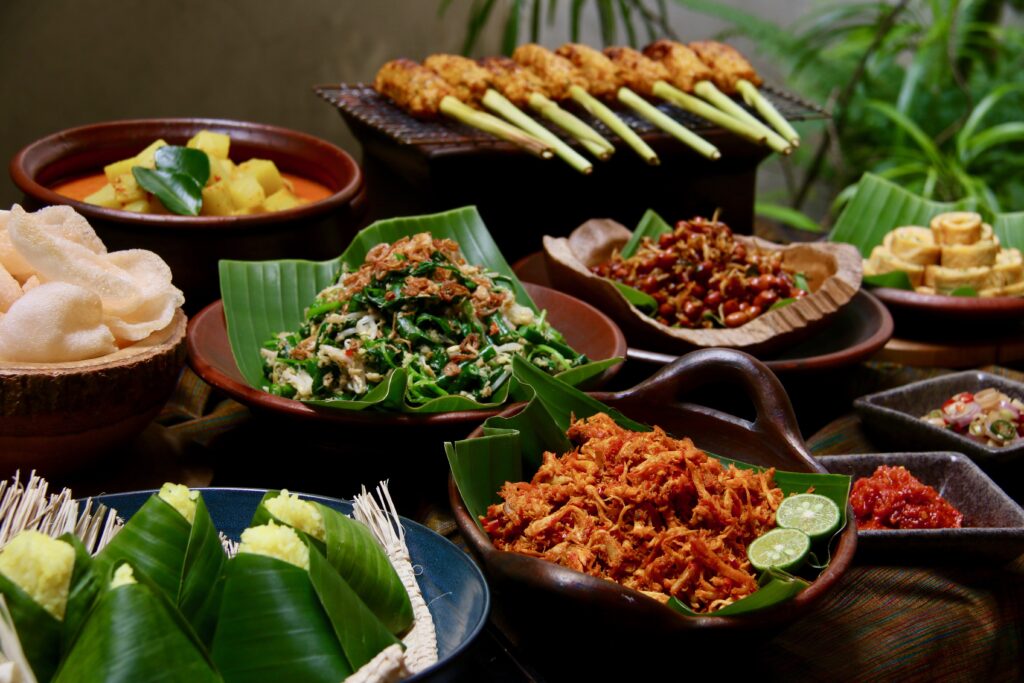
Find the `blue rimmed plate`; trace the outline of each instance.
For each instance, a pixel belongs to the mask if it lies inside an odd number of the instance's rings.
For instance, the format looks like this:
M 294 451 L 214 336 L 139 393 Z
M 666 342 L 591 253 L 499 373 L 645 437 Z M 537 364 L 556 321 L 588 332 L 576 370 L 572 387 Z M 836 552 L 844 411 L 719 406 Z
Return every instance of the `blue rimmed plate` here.
M 406 534 L 406 541 L 414 567 L 423 569 L 417 573 L 418 583 L 433 618 L 436 631 L 439 659 L 435 665 L 406 680 L 411 681 L 431 680 L 447 670 L 478 635 L 486 623 L 490 606 L 490 592 L 482 574 L 466 553 L 443 537 L 424 526 L 402 517 L 401 521 Z M 216 528 L 235 541 L 249 524 L 258 503 L 267 491 L 262 489 L 216 488 L 197 488 L 202 494 Z M 115 509 L 122 518 L 129 519 L 155 491 L 139 491 L 97 496 L 92 500 Z M 320 496 L 300 494 L 305 499 L 322 503 L 345 514 L 352 514 L 351 502 Z

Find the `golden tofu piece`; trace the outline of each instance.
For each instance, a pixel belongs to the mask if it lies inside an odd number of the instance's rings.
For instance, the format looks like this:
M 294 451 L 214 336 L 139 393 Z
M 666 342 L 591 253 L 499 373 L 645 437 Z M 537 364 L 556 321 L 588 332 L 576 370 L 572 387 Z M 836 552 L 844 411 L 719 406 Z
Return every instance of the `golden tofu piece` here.
M 289 189 L 282 187 L 281 189 L 267 197 L 263 204 L 264 210 L 268 212 L 280 211 L 294 208 L 305 202 L 293 194 Z
M 198 133 L 188 141 L 187 147 L 202 150 L 212 157 L 219 159 L 228 159 L 230 144 L 230 137 L 227 135 L 204 130 Z
M 228 186 L 228 181 L 223 179 L 213 184 L 209 185 L 202 190 L 202 206 L 200 214 L 206 216 L 224 216 L 231 215 L 234 210 L 234 204 Z
M 262 187 L 267 197 L 275 193 L 283 187 L 283 179 L 274 162 L 266 159 L 251 159 L 238 165 L 238 171 L 255 177 Z
M 228 188 L 231 198 L 236 210 L 243 210 L 256 208 L 263 204 L 266 196 L 262 186 L 253 176 L 238 174 L 228 183 Z
M 92 194 L 84 198 L 83 202 L 106 208 L 117 209 L 121 209 L 121 204 L 118 200 L 113 185 L 108 183 Z
M 132 172 L 128 172 L 114 178 L 111 184 L 113 188 L 117 201 L 123 205 L 140 200 L 146 200 L 146 191 L 138 184 Z

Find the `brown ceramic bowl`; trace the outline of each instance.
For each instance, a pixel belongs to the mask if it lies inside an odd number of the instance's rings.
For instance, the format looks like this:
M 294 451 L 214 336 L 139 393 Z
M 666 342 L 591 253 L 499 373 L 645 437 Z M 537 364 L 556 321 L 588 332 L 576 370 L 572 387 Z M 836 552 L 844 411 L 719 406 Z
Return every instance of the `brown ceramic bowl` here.
M 914 291 L 883 287 L 872 288 L 872 293 L 889 307 L 897 315 L 915 320 L 923 320 L 934 323 L 947 324 L 951 321 L 967 323 L 1018 321 L 1024 316 L 1024 297 L 964 297 L 918 293 Z
M 388 413 L 367 410 L 359 411 L 325 408 L 309 405 L 300 401 L 272 395 L 248 384 L 237 367 L 228 338 L 222 302 L 216 301 L 193 318 L 189 326 L 188 341 L 189 362 L 194 371 L 205 381 L 221 390 L 232 398 L 256 410 L 279 416 L 337 425 L 361 425 L 371 428 L 396 425 L 463 425 L 480 422 L 500 411 L 496 410 L 478 410 L 428 414 Z M 590 305 L 557 291 L 536 285 L 523 283 L 538 308 L 548 310 L 548 321 L 564 335 L 568 344 L 594 361 L 626 356 L 626 341 L 618 327 L 600 311 Z M 616 374 L 622 364 L 616 364 L 591 381 L 594 386 L 600 386 Z
M 168 327 L 135 344 L 101 358 L 56 364 L 0 362 L 0 476 L 6 477 L 19 468 L 24 473 L 34 469 L 44 476 L 55 476 L 75 471 L 94 463 L 116 446 L 136 436 L 158 413 L 174 389 L 185 360 L 186 316 L 179 310 Z
M 586 625 L 586 633 L 625 633 L 636 643 L 658 638 L 757 631 L 779 627 L 795 619 L 835 585 L 852 560 L 857 537 L 852 510 L 847 511 L 850 522 L 841 533 L 830 564 L 809 587 L 788 602 L 747 615 L 732 617 L 685 617 L 651 599 L 611 581 L 602 580 L 540 559 L 497 550 L 471 517 L 453 480 L 449 477 L 449 497 L 461 533 L 484 568 L 503 619 L 523 630 L 547 633 L 547 625 L 566 624 L 558 615 L 572 615 L 572 624 Z M 662 427 L 672 434 L 690 436 L 699 448 L 757 465 L 792 471 L 825 473 L 825 469 L 808 454 L 788 398 L 778 379 L 764 365 L 745 353 L 724 349 L 692 351 L 636 387 L 621 392 L 592 394 L 599 400 L 637 420 Z M 751 422 L 701 406 L 679 402 L 679 393 L 718 383 L 735 384 L 753 403 L 757 418 Z M 521 403 L 501 413 L 507 417 L 523 409 Z M 470 438 L 482 437 L 482 426 L 470 433 Z M 557 639 L 557 630 L 549 636 Z
M 68 204 L 88 219 L 109 250 L 144 248 L 158 253 L 171 266 L 175 283 L 186 295 L 186 310 L 193 313 L 220 296 L 217 264 L 220 259 L 261 260 L 280 258 L 327 259 L 341 252 L 358 229 L 363 211 L 364 186 L 361 170 L 353 158 L 341 149 L 315 137 L 287 129 L 267 125 L 216 119 L 145 119 L 108 122 L 70 129 L 47 136 L 23 148 L 11 161 L 10 172 L 15 184 L 24 192 L 26 209 L 55 204 Z M 181 145 L 203 128 L 231 136 L 231 158 L 237 162 L 252 158 L 270 158 L 281 170 L 321 183 L 334 193 L 325 199 L 281 212 L 244 216 L 211 217 L 141 214 L 98 207 L 60 195 L 51 188 L 65 181 L 102 171 L 104 165 L 136 154 L 157 138 Z

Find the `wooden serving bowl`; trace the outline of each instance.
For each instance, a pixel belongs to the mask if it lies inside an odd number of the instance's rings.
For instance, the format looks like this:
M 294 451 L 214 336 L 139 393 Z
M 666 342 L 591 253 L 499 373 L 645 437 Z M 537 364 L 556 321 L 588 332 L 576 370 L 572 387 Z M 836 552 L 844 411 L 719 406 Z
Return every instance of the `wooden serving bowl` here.
M 610 581 L 593 577 L 537 558 L 497 550 L 469 514 L 453 478 L 449 477 L 449 498 L 462 536 L 482 565 L 492 587 L 496 611 L 515 634 L 534 642 L 549 638 L 561 644 L 567 635 L 564 615 L 571 615 L 571 622 L 589 634 L 602 633 L 602 640 L 627 635 L 631 642 L 679 641 L 678 636 L 689 638 L 736 632 L 759 632 L 780 627 L 795 619 L 836 584 L 851 562 L 856 544 L 856 528 L 851 508 L 846 511 L 849 522 L 841 534 L 828 567 L 797 597 L 766 610 L 735 617 L 686 617 L 637 592 Z M 675 436 L 690 436 L 699 448 L 757 465 L 791 471 L 823 473 L 827 471 L 807 452 L 790 403 L 778 379 L 764 365 L 745 353 L 724 349 L 692 351 L 634 388 L 615 393 L 597 393 L 591 395 L 637 421 L 660 426 Z M 706 407 L 679 401 L 679 394 L 722 382 L 737 385 L 753 404 L 757 417 L 751 422 Z M 508 417 L 524 409 L 521 403 L 501 413 Z M 484 434 L 481 425 L 468 436 L 477 439 Z
M 159 412 L 174 389 L 185 360 L 186 315 L 179 309 L 167 327 L 132 345 L 107 356 L 81 361 L 48 364 L 0 362 L 0 476 L 8 476 L 20 468 L 24 474 L 33 469 L 46 476 L 60 475 L 78 470 L 100 458 L 115 446 L 136 436 Z
M 280 127 L 228 120 L 191 118 L 126 120 L 94 124 L 62 131 L 33 142 L 17 153 L 10 163 L 10 173 L 16 185 L 24 192 L 27 210 L 55 204 L 67 204 L 86 217 L 110 251 L 139 247 L 158 253 L 172 269 L 175 285 L 185 293 L 187 312 L 195 312 L 219 297 L 218 263 L 220 259 L 262 260 L 286 257 L 322 260 L 339 254 L 349 242 L 362 222 L 365 193 L 361 169 L 348 153 L 322 139 Z M 328 198 L 284 211 L 254 215 L 218 217 L 141 214 L 99 207 L 66 197 L 50 189 L 61 182 L 101 171 L 106 164 L 135 155 L 159 137 L 171 144 L 184 145 L 194 134 L 205 129 L 231 136 L 231 159 L 237 162 L 252 158 L 272 159 L 280 170 L 314 180 L 334 192 Z
M 628 241 L 632 232 L 617 222 L 605 219 L 594 219 L 583 224 L 566 238 L 544 237 L 544 249 L 547 271 L 554 286 L 601 308 L 621 326 L 631 346 L 661 351 L 680 353 L 697 348 L 720 347 L 735 348 L 758 355 L 772 352 L 797 342 L 825 324 L 829 318 L 850 302 L 860 288 L 862 267 L 859 252 L 850 245 L 821 242 L 782 246 L 754 237 L 736 236 L 736 241 L 763 251 L 781 251 L 784 265 L 805 275 L 811 289 L 811 294 L 784 307 L 766 312 L 742 326 L 731 329 L 687 329 L 663 325 L 628 302 L 610 280 L 595 275 L 589 268 L 607 260 Z

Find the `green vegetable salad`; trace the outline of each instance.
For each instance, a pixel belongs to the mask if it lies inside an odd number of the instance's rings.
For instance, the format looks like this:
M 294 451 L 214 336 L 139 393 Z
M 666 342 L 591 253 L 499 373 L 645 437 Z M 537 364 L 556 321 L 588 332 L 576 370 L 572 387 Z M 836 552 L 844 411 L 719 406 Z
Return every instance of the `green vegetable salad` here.
M 416 406 L 441 396 L 460 395 L 478 401 L 485 400 L 510 379 L 512 357 L 518 354 L 552 375 L 587 363 L 588 359 L 568 346 L 561 334 L 545 321 L 545 316 L 517 303 L 507 278 L 466 263 L 453 239 L 434 239 L 425 232 L 373 247 L 358 271 L 341 273 L 334 284 L 321 291 L 305 315 L 305 322 L 297 332 L 281 332 L 262 348 L 267 392 L 304 400 L 359 399 L 398 368 L 405 368 L 409 376 L 405 400 Z

